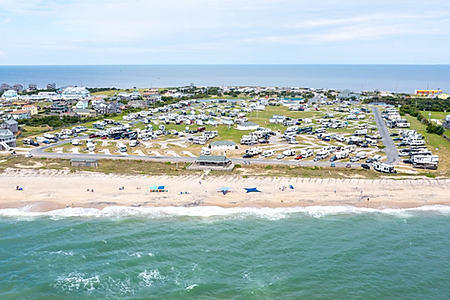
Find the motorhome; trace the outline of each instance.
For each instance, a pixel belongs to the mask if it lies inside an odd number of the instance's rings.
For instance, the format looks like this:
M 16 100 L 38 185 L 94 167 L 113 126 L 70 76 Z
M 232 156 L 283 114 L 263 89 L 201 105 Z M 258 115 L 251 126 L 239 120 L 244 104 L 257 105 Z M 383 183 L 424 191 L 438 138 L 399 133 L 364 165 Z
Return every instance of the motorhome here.
M 120 142 L 117 144 L 117 148 L 118 147 L 120 152 L 126 152 L 127 150 L 127 146 L 124 144 Z
M 209 155 L 211 154 L 211 150 L 207 147 L 203 147 L 201 150 L 201 155 Z
M 86 145 L 89 152 L 93 152 L 95 149 L 95 144 L 91 142 L 88 142 Z
M 327 158 L 329 156 L 329 152 L 325 150 L 323 150 L 319 151 L 316 155 L 316 156 L 315 160 L 319 160 Z
M 366 135 L 367 133 L 367 129 L 360 129 L 362 130 L 357 130 L 355 131 L 355 135 Z

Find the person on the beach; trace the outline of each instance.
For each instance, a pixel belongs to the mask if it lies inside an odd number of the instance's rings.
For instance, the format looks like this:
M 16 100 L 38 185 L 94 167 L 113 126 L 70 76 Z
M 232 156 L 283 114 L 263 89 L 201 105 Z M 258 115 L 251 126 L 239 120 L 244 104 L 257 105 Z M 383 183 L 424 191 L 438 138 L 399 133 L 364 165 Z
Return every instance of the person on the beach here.
M 94 192 L 93 188 L 92 190 L 91 188 L 91 192 Z

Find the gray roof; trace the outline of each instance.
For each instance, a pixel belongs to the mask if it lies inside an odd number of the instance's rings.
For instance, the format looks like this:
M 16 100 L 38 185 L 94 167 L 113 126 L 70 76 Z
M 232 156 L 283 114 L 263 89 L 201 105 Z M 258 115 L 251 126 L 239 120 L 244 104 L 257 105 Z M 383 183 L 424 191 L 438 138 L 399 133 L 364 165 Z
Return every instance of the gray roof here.
M 71 162 L 90 162 L 88 163 L 98 162 L 98 160 L 97 159 L 93 159 L 77 158 L 73 158 L 72 157 Z
M 12 119 L 9 119 L 3 122 L 6 123 L 10 125 L 14 125 L 19 123 L 18 122 Z
M 14 136 L 14 134 L 10 131 L 12 130 L 6 129 L 0 129 L 0 136 Z
M 235 146 L 236 144 L 235 142 L 231 141 L 214 141 L 210 143 L 211 145 L 220 146 L 224 145 L 229 146 Z
M 225 162 L 229 160 L 226 156 L 210 156 L 200 155 L 198 159 L 196 160 L 199 162 Z
M 259 125 L 253 122 L 249 121 L 247 122 L 245 122 L 238 125 L 239 126 L 248 127 L 259 126 Z

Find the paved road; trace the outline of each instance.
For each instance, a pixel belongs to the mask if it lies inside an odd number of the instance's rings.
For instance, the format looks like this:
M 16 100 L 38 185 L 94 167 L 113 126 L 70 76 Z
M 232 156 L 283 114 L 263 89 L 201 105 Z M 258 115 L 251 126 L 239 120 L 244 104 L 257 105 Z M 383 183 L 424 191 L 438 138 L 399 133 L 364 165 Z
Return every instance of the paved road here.
M 197 158 L 189 157 L 156 156 L 125 155 L 88 154 L 58 153 L 44 152 L 46 149 L 60 145 L 68 141 L 61 141 L 61 142 L 50 144 L 43 147 L 37 148 L 30 151 L 35 157 L 62 158 L 61 159 L 81 158 L 112 159 L 135 160 L 161 161 L 166 162 L 166 161 L 175 162 L 193 162 Z M 270 159 L 249 159 L 233 158 L 231 159 L 234 163 L 244 165 L 244 162 L 249 162 L 250 164 L 269 165 L 282 165 L 303 166 L 314 167 L 312 166 L 325 167 L 330 167 L 331 163 L 328 161 L 321 161 L 317 162 L 309 161 L 282 160 Z M 349 163 L 335 162 L 335 166 L 344 168 Z M 360 163 L 351 163 L 352 168 L 360 168 Z
M 387 159 L 384 163 L 391 164 L 395 164 L 401 161 L 396 147 L 388 131 L 384 121 L 382 118 L 380 113 L 377 107 L 373 107 L 372 109 L 375 120 L 377 124 L 378 130 L 382 138 L 383 143 L 385 147 L 384 151 L 387 155 Z

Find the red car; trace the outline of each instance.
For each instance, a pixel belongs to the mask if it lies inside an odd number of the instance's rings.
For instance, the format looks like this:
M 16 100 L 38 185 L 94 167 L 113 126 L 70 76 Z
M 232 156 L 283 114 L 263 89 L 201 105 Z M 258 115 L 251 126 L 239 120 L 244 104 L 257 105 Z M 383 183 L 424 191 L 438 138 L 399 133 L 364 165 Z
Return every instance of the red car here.
M 93 134 L 88 137 L 90 138 L 95 138 L 99 136 L 95 134 L 94 134 Z
M 107 139 L 107 136 L 103 136 L 103 137 L 100 138 L 102 139 Z
M 294 158 L 295 160 L 299 160 L 303 158 L 303 156 L 301 155 L 299 155 Z

